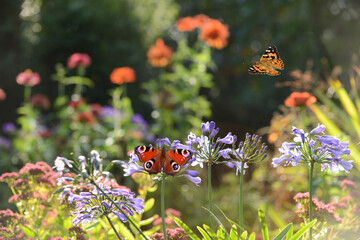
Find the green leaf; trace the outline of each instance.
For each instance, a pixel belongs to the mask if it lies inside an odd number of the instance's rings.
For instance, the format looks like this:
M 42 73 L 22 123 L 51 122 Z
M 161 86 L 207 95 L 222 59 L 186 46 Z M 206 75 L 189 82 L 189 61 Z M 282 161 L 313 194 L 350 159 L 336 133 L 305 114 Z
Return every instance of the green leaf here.
M 289 240 L 293 235 L 293 227 L 292 225 L 288 232 L 286 238 L 286 240 Z
M 101 221 L 96 221 L 96 222 L 91 224 L 86 227 L 85 228 L 86 231 L 88 231 L 96 227 L 100 222 Z
M 145 236 L 149 236 L 153 234 L 154 234 L 154 233 L 159 231 L 161 227 L 159 226 L 155 226 L 157 227 L 154 227 L 145 231 L 143 231 L 143 232 Z
M 131 240 L 135 240 L 135 239 L 131 232 L 122 222 L 118 221 L 116 225 L 118 226 L 118 230 L 120 234 L 125 238 L 123 239 Z
M 211 238 L 204 229 L 199 226 L 197 226 L 197 228 L 202 235 L 206 240 L 211 240 Z
M 263 240 L 269 240 L 269 234 L 266 221 L 265 214 L 263 210 L 259 208 L 258 213 L 261 225 L 262 232 L 263 238 Z
M 230 239 L 234 240 L 238 240 L 238 235 L 236 225 L 232 225 L 230 232 Z
M 155 220 L 154 216 L 151 217 L 147 219 L 141 220 L 139 223 L 140 226 L 144 226 L 150 224 Z
M 242 240 L 246 240 L 247 239 L 247 235 L 248 235 L 247 231 L 245 231 L 241 234 L 240 239 Z
M 223 229 L 225 229 L 225 228 L 222 223 L 216 216 L 217 215 L 215 215 L 208 209 L 204 207 L 203 208 L 209 212 L 214 218 L 218 223 L 220 225 L 219 229 L 217 233 L 219 233 L 220 227 Z M 228 238 L 230 238 L 229 234 L 225 231 L 224 231 Z
M 210 236 L 210 237 L 215 238 L 218 236 L 216 234 L 208 225 L 204 224 L 203 223 L 203 227 L 207 232 Z
M 200 240 L 200 238 L 196 236 L 196 234 L 184 223 L 180 220 L 181 219 L 176 218 L 174 220 L 178 226 L 182 228 L 188 235 L 191 239 L 196 240 Z
M 293 235 L 290 239 L 291 240 L 296 240 L 300 239 L 305 232 L 316 223 L 317 219 L 314 220 L 303 227 Z
M 255 233 L 254 232 L 249 236 L 249 240 L 255 240 Z
M 217 230 L 217 235 L 218 239 L 225 239 L 225 236 L 226 232 L 222 226 L 223 225 L 220 225 L 218 231 Z M 230 238 L 229 235 L 228 238 Z
M 288 232 L 293 226 L 292 223 L 289 223 L 279 234 L 275 236 L 274 240 L 281 240 Z
M 147 212 L 148 211 L 154 206 L 155 200 L 154 198 L 152 198 L 148 199 L 145 203 L 144 208 L 144 212 Z
M 92 88 L 94 84 L 93 83 L 89 78 L 77 76 L 72 76 L 74 77 L 69 77 L 62 80 L 62 83 L 66 85 L 75 84 L 79 84 L 87 86 L 91 88 Z
M 267 214 L 274 223 L 276 224 L 278 228 L 284 228 L 286 225 L 285 221 L 282 219 L 274 209 L 272 206 L 268 205 L 266 207 Z
M 36 237 L 36 232 L 35 232 L 29 228 L 25 226 L 21 225 L 20 226 L 20 227 L 27 236 L 34 238 Z

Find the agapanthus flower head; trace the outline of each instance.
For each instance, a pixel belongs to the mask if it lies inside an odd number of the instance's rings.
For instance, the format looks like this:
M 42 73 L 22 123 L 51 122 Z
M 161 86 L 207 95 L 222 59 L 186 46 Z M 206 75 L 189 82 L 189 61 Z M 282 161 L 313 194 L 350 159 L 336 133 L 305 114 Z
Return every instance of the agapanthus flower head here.
M 4 90 L 0 88 L 0 101 L 4 101 L 6 98 L 6 94 Z
M 286 106 L 290 107 L 303 106 L 307 106 L 313 103 L 317 102 L 317 99 L 309 93 L 307 92 L 292 92 L 289 97 L 286 98 L 285 102 L 284 102 Z
M 212 121 L 210 122 L 206 122 L 201 124 L 201 129 L 202 135 L 198 137 L 194 133 L 190 132 L 187 143 L 194 151 L 194 157 L 190 164 L 194 166 L 199 164 L 202 168 L 204 162 L 213 162 L 218 161 L 218 159 L 226 154 L 227 145 L 233 145 L 236 141 L 237 137 L 230 132 L 223 138 L 215 138 L 219 132 L 219 128 L 216 128 L 216 123 Z
M 49 99 L 46 95 L 42 94 L 35 94 L 30 98 L 30 102 L 34 107 L 46 110 L 50 108 L 50 103 Z
M 134 70 L 130 67 L 122 67 L 118 68 L 115 68 L 110 75 L 110 79 L 112 83 L 116 84 L 121 85 L 125 83 L 130 83 L 135 82 L 136 78 L 136 74 Z
M 123 222 L 127 222 L 127 217 L 123 214 L 133 215 L 136 213 L 140 214 L 144 211 L 143 199 L 135 198 L 135 194 L 127 190 L 123 189 L 112 189 L 108 187 L 103 186 L 103 184 L 99 184 L 101 191 L 93 185 L 93 190 L 89 192 L 81 192 L 77 194 L 70 192 L 67 199 L 69 204 L 74 203 L 76 207 L 72 214 L 76 217 L 72 221 L 73 225 L 77 226 L 80 222 L 84 225 L 87 223 L 91 223 L 94 219 L 113 214 L 119 218 Z M 106 198 L 103 192 L 107 194 L 119 208 L 124 210 L 122 212 L 110 201 Z
M 240 142 L 237 148 L 230 148 L 224 149 L 221 153 L 224 158 L 230 160 L 226 165 L 232 168 L 232 167 L 236 166 L 236 174 L 241 173 L 245 174 L 245 168 L 248 168 L 248 163 L 252 163 L 259 162 L 265 159 L 267 155 L 266 151 L 268 147 L 262 142 L 262 138 L 257 135 L 251 135 L 247 133 L 244 141 Z M 242 163 L 244 163 L 244 169 L 241 169 Z
M 273 159 L 273 166 L 275 167 L 284 162 L 286 167 L 290 164 L 296 166 L 299 162 L 306 163 L 320 163 L 322 170 L 328 169 L 331 172 L 335 173 L 341 171 L 349 172 L 353 166 L 352 161 L 347 161 L 342 159 L 343 156 L 350 155 L 350 150 L 348 147 L 348 143 L 342 142 L 337 138 L 327 135 L 319 135 L 324 133 L 325 129 L 325 125 L 319 125 L 309 133 L 305 133 L 302 129 L 293 128 L 294 142 L 289 143 L 285 141 L 279 150 L 282 156 Z
M 16 78 L 16 80 L 17 84 L 21 85 L 28 86 L 32 87 L 40 83 L 41 79 L 39 74 L 35 72 L 32 72 L 32 70 L 28 69 L 23 72 L 19 73 Z
M 91 63 L 91 59 L 88 54 L 84 53 L 74 53 L 68 58 L 67 65 L 68 69 L 72 69 L 77 67 L 80 66 L 84 67 L 85 68 L 89 67 Z
M 163 39 L 159 38 L 158 40 L 157 38 L 155 45 L 151 46 L 147 53 L 147 57 L 150 64 L 154 67 L 159 67 L 159 68 L 168 66 L 170 64 L 172 55 L 173 55 L 173 49 L 168 46 L 164 43 Z
M 218 20 L 214 19 L 210 19 L 202 26 L 201 31 L 199 37 L 199 39 L 203 41 L 208 45 L 212 47 L 217 49 L 221 49 L 227 46 L 228 42 L 228 39 L 230 35 L 228 28 L 228 26 L 223 24 Z

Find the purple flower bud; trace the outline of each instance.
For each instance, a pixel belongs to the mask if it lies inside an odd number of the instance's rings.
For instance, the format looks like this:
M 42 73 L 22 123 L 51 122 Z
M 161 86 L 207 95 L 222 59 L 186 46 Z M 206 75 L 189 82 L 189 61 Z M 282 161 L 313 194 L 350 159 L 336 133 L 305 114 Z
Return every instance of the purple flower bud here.
M 322 133 L 324 133 L 325 127 L 322 123 L 321 126 L 319 123 L 318 126 L 311 131 L 310 134 L 311 135 Z
M 194 177 L 188 174 L 185 174 L 184 177 L 185 177 L 194 183 L 194 184 L 199 185 L 201 182 L 201 178 L 199 177 Z
M 184 170 L 185 173 L 193 177 L 198 177 L 199 175 L 200 174 L 196 171 L 194 170 Z
M 216 142 L 221 143 L 229 144 L 233 144 L 236 140 L 236 136 L 234 134 L 233 136 L 231 132 L 229 132 L 226 137 L 222 138 L 218 138 Z

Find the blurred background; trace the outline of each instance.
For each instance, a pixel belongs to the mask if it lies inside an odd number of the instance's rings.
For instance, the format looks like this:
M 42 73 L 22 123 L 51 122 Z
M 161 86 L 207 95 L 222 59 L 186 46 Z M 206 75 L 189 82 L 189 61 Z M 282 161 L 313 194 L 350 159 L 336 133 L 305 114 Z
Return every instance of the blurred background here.
M 42 83 L 32 88 L 32 94 L 43 93 L 54 103 L 59 96 L 58 83 L 55 76 L 59 74 L 59 64 L 65 65 L 70 55 L 76 52 L 87 53 L 91 58 L 91 66 L 86 71 L 86 77 L 92 80 L 94 87 L 82 91 L 87 103 L 97 103 L 103 106 L 112 104 L 114 85 L 108 78 L 115 67 L 129 66 L 136 71 L 136 82 L 127 85 L 126 93 L 132 104 L 133 112 L 140 114 L 148 124 L 156 126 L 158 120 L 154 111 L 154 105 L 149 99 L 157 93 L 147 83 L 162 72 L 148 64 L 147 52 L 159 37 L 176 52 L 179 37 L 176 32 L 175 23 L 179 18 L 203 14 L 215 19 L 228 26 L 230 34 L 227 46 L 221 50 L 215 49 L 211 50 L 212 65 L 205 71 L 214 77 L 211 85 L 199 87 L 199 93 L 209 104 L 210 111 L 204 113 L 199 121 L 213 120 L 220 127 L 222 136 L 230 131 L 242 138 L 246 132 L 262 134 L 265 140 L 275 112 L 282 113 L 284 99 L 294 90 L 315 91 L 317 86 L 326 92 L 327 79 L 335 74 L 341 79 L 350 75 L 358 61 L 360 50 L 360 2 L 356 0 L 277 0 L 273 1 L 219 0 L 101 0 L 2 0 L 0 11 L 0 88 L 6 92 L 7 98 L 0 102 L 0 125 L 10 122 L 15 123 L 17 127 L 23 127 L 23 122 L 16 121 L 24 112 L 18 111 L 24 100 L 24 87 L 17 84 L 15 80 L 19 73 L 29 69 L 40 74 Z M 245 215 L 247 227 L 257 227 L 256 208 L 263 204 L 274 203 L 273 208 L 285 208 L 291 212 L 294 206 L 288 205 L 296 191 L 307 190 L 302 177 L 306 176 L 306 169 L 288 169 L 281 182 L 276 182 L 277 176 L 269 160 L 261 166 L 250 167 L 249 174 L 245 175 L 247 196 L 246 200 L 250 206 Z M 167 206 L 181 211 L 183 220 L 191 226 L 201 223 L 205 214 L 200 206 L 205 205 L 206 185 L 196 187 L 185 181 L 174 179 L 167 185 L 174 184 L 167 192 Z M 236 192 L 238 179 L 233 170 L 226 167 L 216 166 L 213 171 L 214 185 L 216 190 L 215 201 L 230 217 L 237 218 L 231 210 L 238 200 L 228 193 Z M 247 70 L 270 45 L 276 45 L 285 67 L 280 76 L 250 75 Z M 186 141 L 187 129 L 175 135 L 163 134 L 155 127 L 152 132 L 157 136 Z M 2 172 L 13 170 L 4 161 L 12 161 L 13 166 L 19 167 L 26 162 L 3 157 L 0 157 L 5 167 Z M 121 178 L 121 168 L 114 168 L 118 180 L 133 189 L 135 184 Z M 292 84 L 296 79 L 304 79 L 304 73 L 311 73 L 310 82 L 303 81 L 300 87 Z M 121 145 L 123 149 L 122 155 L 144 140 Z M 53 151 L 46 160 L 49 164 L 57 154 L 70 155 L 64 151 Z M 295 215 L 282 209 L 292 221 L 301 221 Z M 180 191 L 184 196 L 184 201 L 179 201 L 174 198 Z M 289 130 L 294 121 L 287 121 L 283 128 Z M 42 113 L 48 116 L 55 110 L 54 106 Z M 278 146 L 273 142 L 268 145 L 274 151 Z M 69 87 L 65 91 L 70 96 L 73 89 Z M 107 158 L 118 156 L 115 150 Z M 3 206 L 12 207 L 2 198 Z M 349 81 L 342 81 L 345 87 L 349 87 Z M 69 70 L 68 74 L 76 74 L 75 70 Z M 188 37 L 194 42 L 197 36 Z M 308 120 L 316 126 L 315 120 Z M 325 173 L 321 178 L 329 178 Z M 290 74 L 297 70 L 298 75 Z M 315 117 L 308 113 L 310 119 Z M 172 128 L 177 129 L 176 123 Z M 151 93 L 143 97 L 146 92 Z

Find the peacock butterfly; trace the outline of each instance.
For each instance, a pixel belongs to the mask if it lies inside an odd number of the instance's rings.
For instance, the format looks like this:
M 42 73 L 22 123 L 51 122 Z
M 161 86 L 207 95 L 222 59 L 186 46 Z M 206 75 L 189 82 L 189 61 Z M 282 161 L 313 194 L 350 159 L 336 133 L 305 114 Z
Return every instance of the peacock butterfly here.
M 134 152 L 138 157 L 140 161 L 144 163 L 144 169 L 150 174 L 156 174 L 162 171 L 169 175 L 173 176 L 180 171 L 181 167 L 192 157 L 192 153 L 188 150 L 184 149 L 173 149 L 168 151 L 164 148 L 161 150 L 148 146 L 137 146 L 134 150 Z

